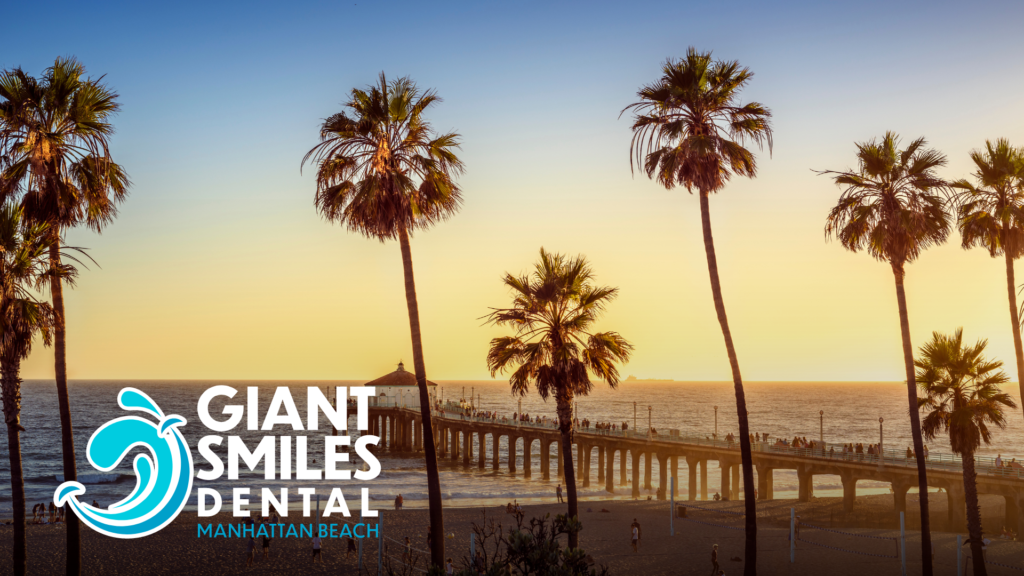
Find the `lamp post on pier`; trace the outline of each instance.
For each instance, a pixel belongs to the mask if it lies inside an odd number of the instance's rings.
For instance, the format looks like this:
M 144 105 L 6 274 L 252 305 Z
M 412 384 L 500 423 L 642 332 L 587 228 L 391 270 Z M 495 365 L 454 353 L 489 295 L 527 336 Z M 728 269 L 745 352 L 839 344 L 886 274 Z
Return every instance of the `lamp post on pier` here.
M 633 430 L 634 434 L 635 434 L 637 427 L 637 403 L 638 402 L 634 401 L 634 426 Z
M 819 440 L 822 446 L 822 450 L 824 450 L 823 431 L 823 410 L 819 410 L 820 421 L 820 425 Z
M 884 418 L 879 416 L 879 422 L 880 440 L 878 449 L 879 467 L 881 469 L 884 465 L 884 435 L 883 424 Z
M 516 418 L 516 428 L 520 427 L 520 424 L 522 420 L 522 398 L 521 395 L 518 401 L 518 414 Z
M 717 419 L 718 405 L 714 406 L 715 420 L 715 430 L 713 438 L 717 441 L 718 431 L 718 424 Z
M 652 429 L 653 431 L 652 424 L 652 406 L 648 405 L 649 415 L 649 422 L 648 433 L 647 435 L 649 439 L 652 437 Z

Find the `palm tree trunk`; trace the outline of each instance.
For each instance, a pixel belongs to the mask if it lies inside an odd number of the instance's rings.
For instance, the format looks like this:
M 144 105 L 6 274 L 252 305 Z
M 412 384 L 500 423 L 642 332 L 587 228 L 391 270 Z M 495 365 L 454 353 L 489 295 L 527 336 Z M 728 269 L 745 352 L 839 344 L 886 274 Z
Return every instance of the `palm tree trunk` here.
M 58 396 L 61 430 L 64 476 L 64 481 L 77 481 L 76 459 L 68 390 L 66 360 L 66 337 L 65 314 L 61 279 L 55 275 L 50 278 L 55 320 L 54 340 L 55 360 L 55 377 Z M 78 576 L 81 572 L 81 547 L 79 519 L 69 507 L 66 517 L 66 544 L 67 548 L 66 565 L 66 576 Z M 59 270 L 61 265 L 60 252 L 60 228 L 52 227 L 53 241 L 49 248 L 50 267 L 53 272 Z
M 700 204 L 703 236 L 715 308 L 724 338 L 734 383 L 738 416 L 745 503 L 745 531 L 746 535 L 744 567 L 744 576 L 752 576 L 756 574 L 757 566 L 757 537 L 755 488 L 747 411 L 741 374 L 727 319 L 720 283 L 711 227 L 708 195 L 707 191 L 700 191 Z
M 983 544 L 982 540 L 983 536 L 981 516 L 977 489 L 975 464 L 973 450 L 965 450 L 962 455 L 963 467 L 963 480 L 965 492 L 967 521 L 969 537 L 971 542 L 971 550 L 974 576 L 987 576 L 987 571 L 982 548 Z
M 1021 394 L 1021 398 L 1024 398 L 1024 347 L 1022 344 L 1021 329 L 1018 308 L 1016 300 L 1016 292 L 1014 266 L 1013 259 L 1008 251 L 1004 250 L 1008 296 L 1014 346 L 1016 361 L 1018 384 Z M 1022 403 L 1022 409 L 1024 409 L 1024 403 Z
M 922 551 L 922 576 L 932 576 L 932 548 L 930 534 L 930 520 L 928 504 L 928 489 L 926 465 L 924 455 L 914 367 L 913 354 L 904 286 L 905 272 L 902 265 L 894 265 L 892 267 L 894 273 L 900 321 L 904 360 L 907 380 L 908 399 L 912 436 L 918 473 Z
M 412 262 L 411 249 L 408 234 L 404 228 L 399 228 L 399 236 L 403 265 L 405 288 L 411 333 L 415 373 L 418 385 L 423 434 L 424 455 L 427 474 L 429 513 L 431 536 L 431 564 L 440 568 L 444 565 L 444 533 L 441 491 L 432 423 L 430 398 L 428 393 L 427 382 L 421 339 L 421 333 Z
M 26 572 L 26 507 L 20 438 L 20 432 L 24 430 L 20 423 L 20 389 L 21 381 L 16 367 L 12 369 L 8 364 L 4 362 L 0 376 L 3 394 L 3 406 L 8 435 L 9 454 L 13 512 L 13 575 L 24 576 Z
M 572 448 L 572 419 L 571 396 L 559 393 L 557 399 L 557 412 L 559 419 L 559 427 L 562 439 L 562 457 L 564 464 L 564 473 L 568 503 L 568 517 L 573 520 L 578 520 L 578 500 Z M 578 538 L 578 532 L 570 531 L 568 547 L 573 550 L 579 547 Z

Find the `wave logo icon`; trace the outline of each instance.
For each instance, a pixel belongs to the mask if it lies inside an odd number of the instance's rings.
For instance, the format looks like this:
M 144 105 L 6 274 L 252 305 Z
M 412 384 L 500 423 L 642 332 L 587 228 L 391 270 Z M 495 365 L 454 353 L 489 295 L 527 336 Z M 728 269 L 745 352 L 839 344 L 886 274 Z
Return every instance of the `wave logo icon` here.
M 141 446 L 149 451 L 135 456 L 134 465 L 137 481 L 136 487 L 128 497 L 110 506 L 106 510 L 78 501 L 87 489 L 81 483 L 73 481 L 64 482 L 55 490 L 54 501 L 59 507 L 68 504 L 87 525 L 99 532 L 112 537 L 127 539 L 142 537 L 157 532 L 173 520 L 184 507 L 191 492 L 193 477 L 193 463 L 190 449 L 178 429 L 186 424 L 186 419 L 177 415 L 165 416 L 158 406 L 148 395 L 134 388 L 123 388 L 118 395 L 118 403 L 123 410 L 140 411 L 155 417 L 157 422 L 137 416 L 126 416 L 109 421 L 98 429 L 89 440 L 86 452 L 90 464 L 99 471 L 108 472 L 116 468 L 132 449 Z

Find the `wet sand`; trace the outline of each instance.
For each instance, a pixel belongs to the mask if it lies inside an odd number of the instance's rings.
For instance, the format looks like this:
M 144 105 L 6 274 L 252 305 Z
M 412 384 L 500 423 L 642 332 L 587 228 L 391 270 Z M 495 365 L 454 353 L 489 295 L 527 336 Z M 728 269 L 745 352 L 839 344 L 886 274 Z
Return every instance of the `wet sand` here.
M 688 519 L 675 519 L 675 537 L 669 534 L 669 505 L 665 501 L 581 501 L 581 545 L 598 565 L 607 565 L 611 574 L 707 574 L 711 572 L 710 553 L 713 544 L 720 544 L 720 565 L 729 576 L 742 573 L 745 540 L 740 517 L 732 513 L 742 511 L 742 502 L 677 502 L 688 506 Z M 891 495 L 858 497 L 855 513 L 837 520 L 835 511 L 842 508 L 841 498 L 818 498 L 803 504 L 788 499 L 759 503 L 758 573 L 766 575 L 821 575 L 900 574 L 900 559 L 873 556 L 897 556 L 899 529 L 871 525 L 893 515 Z M 258 574 L 359 574 L 356 557 L 346 558 L 343 540 L 324 539 L 323 563 L 312 564 L 309 538 L 274 538 L 269 561 L 262 558 L 261 546 L 251 569 L 245 567 L 247 539 L 197 538 L 197 515 L 187 512 L 158 534 L 138 540 L 117 540 L 84 529 L 84 575 L 194 574 L 203 575 Z M 485 518 L 501 523 L 506 533 L 515 525 L 514 517 L 504 513 L 504 507 L 447 508 L 445 512 L 447 550 L 459 565 L 468 552 L 473 523 L 482 524 Z M 62 574 L 64 570 L 64 527 L 33 525 L 28 527 L 29 574 Z M 414 548 L 425 549 L 427 511 L 422 509 L 383 512 L 381 528 L 393 556 L 400 557 L 403 537 L 410 536 Z M 937 575 L 956 575 L 956 534 L 934 531 Z M 987 560 L 1024 568 L 1024 543 L 995 540 L 989 547 Z M 797 547 L 795 563 L 789 563 L 789 508 L 795 507 L 804 524 Z M 908 574 L 920 574 L 920 540 L 918 532 L 907 531 Z M 376 574 L 377 539 L 364 540 L 364 574 Z M 525 518 L 565 512 L 563 504 L 526 505 Z M 630 524 L 635 517 L 644 531 L 639 552 L 634 554 L 629 544 Z M 10 558 L 11 526 L 0 526 L 0 558 Z M 934 498 L 933 514 L 945 519 L 945 497 Z M 202 523 L 233 522 L 228 513 L 202 519 Z M 990 574 L 1021 574 L 1013 570 L 990 565 Z M 986 502 L 984 514 L 990 517 L 996 512 L 994 502 Z M 853 529 L 856 518 L 863 518 L 870 527 Z M 0 574 L 10 573 L 10 564 L 0 561 Z M 862 538 L 818 528 L 877 537 Z M 422 568 L 425 558 L 414 551 L 417 565 Z M 861 554 L 833 550 L 826 546 L 855 550 Z M 294 511 L 287 520 L 301 521 Z M 916 506 L 916 495 L 911 495 L 910 507 Z

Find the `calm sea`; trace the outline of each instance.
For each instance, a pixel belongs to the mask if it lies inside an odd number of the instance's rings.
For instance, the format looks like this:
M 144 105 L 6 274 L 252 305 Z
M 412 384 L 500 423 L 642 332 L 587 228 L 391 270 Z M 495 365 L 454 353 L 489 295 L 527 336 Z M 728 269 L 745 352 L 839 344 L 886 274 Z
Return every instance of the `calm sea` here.
M 878 442 L 882 416 L 886 448 L 904 448 L 911 445 L 905 385 L 898 383 L 753 382 L 745 384 L 752 431 L 773 436 L 818 438 L 821 424 L 826 442 Z M 84 499 L 106 505 L 127 496 L 135 486 L 131 456 L 109 474 L 93 470 L 83 455 L 90 436 L 102 423 L 125 414 L 115 403 L 120 388 L 133 385 L 150 395 L 166 413 L 182 414 L 189 422 L 182 431 L 192 448 L 197 468 L 208 467 L 195 448 L 199 438 L 211 433 L 199 424 L 195 406 L 201 392 L 216 383 L 237 387 L 243 399 L 245 386 L 259 386 L 261 406 L 266 407 L 276 386 L 289 386 L 305 419 L 305 386 L 363 385 L 352 381 L 251 382 L 211 381 L 74 381 L 71 386 L 71 405 L 76 433 L 79 479 L 88 487 Z M 732 384 L 714 382 L 637 382 L 623 384 L 616 390 L 597 385 L 591 396 L 578 400 L 578 417 L 601 421 L 636 423 L 642 430 L 649 420 L 659 431 L 677 427 L 684 433 L 711 435 L 715 429 L 715 405 L 719 435 L 738 429 Z M 28 503 L 48 502 L 62 478 L 59 419 L 55 387 L 53 381 L 25 381 L 23 389 L 22 446 Z M 516 476 L 443 462 L 441 481 L 445 500 L 452 505 L 503 504 L 514 497 L 524 501 L 552 497 L 554 484 L 535 479 Z M 372 496 L 382 508 L 400 492 L 412 507 L 426 500 L 425 475 L 418 459 L 381 454 L 382 473 L 370 486 Z M 511 414 L 518 409 L 519 397 L 513 397 L 504 381 L 441 382 L 443 398 L 479 397 L 478 408 Z M 993 444 L 982 449 L 983 454 L 1024 459 L 1024 419 L 1019 409 L 1008 414 L 1009 427 L 995 433 Z M 264 481 L 262 471 L 248 472 L 242 465 L 244 482 L 196 481 L 196 485 L 219 489 L 228 504 L 231 488 L 247 484 L 256 494 L 261 486 L 281 487 L 282 481 Z M 0 429 L 0 511 L 10 512 L 10 474 L 5 427 Z M 775 472 L 775 498 L 795 497 L 797 482 L 795 473 Z M 530 414 L 555 416 L 554 404 L 533 395 L 522 398 L 522 410 Z M 816 477 L 815 496 L 837 496 L 842 494 L 839 478 Z M 349 487 L 341 485 L 352 508 L 358 508 L 358 488 L 367 484 L 353 480 Z M 591 487 L 580 493 L 583 498 L 608 498 L 607 492 L 596 486 L 596 471 Z M 859 482 L 859 493 L 888 492 L 888 484 Z M 323 437 L 309 437 L 309 457 L 323 453 Z M 932 453 L 949 451 L 948 442 L 941 438 L 926 442 Z M 264 433 L 241 430 L 237 430 L 252 449 Z M 716 463 L 708 469 L 711 492 L 718 483 Z M 1020 403 L 1016 384 L 1006 388 Z M 507 471 L 507 452 L 502 448 L 502 469 Z M 680 481 L 681 497 L 685 497 L 686 481 Z M 685 478 L 685 465 L 680 465 L 680 477 Z M 615 496 L 627 497 L 627 487 Z M 304 480 L 300 486 L 318 485 Z M 219 404 L 210 413 L 220 414 Z M 322 482 L 324 488 L 336 483 Z

